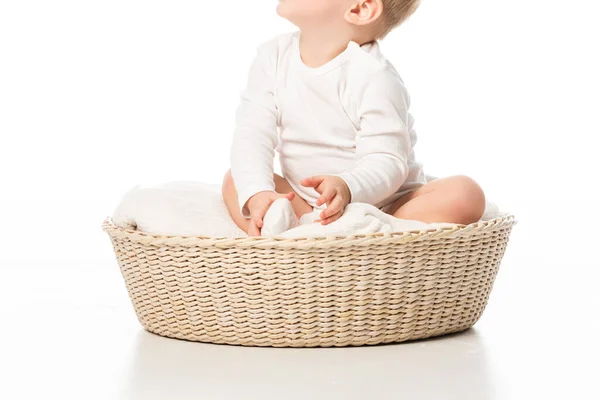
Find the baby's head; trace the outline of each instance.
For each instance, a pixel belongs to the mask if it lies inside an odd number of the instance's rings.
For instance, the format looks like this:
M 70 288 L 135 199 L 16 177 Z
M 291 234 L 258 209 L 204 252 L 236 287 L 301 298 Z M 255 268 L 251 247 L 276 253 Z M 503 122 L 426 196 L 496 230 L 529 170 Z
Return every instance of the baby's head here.
M 277 11 L 278 15 L 287 19 L 303 31 L 327 34 L 344 35 L 355 41 L 367 42 L 377 39 L 383 39 L 387 34 L 400 25 L 415 12 L 421 0 L 279 0 Z

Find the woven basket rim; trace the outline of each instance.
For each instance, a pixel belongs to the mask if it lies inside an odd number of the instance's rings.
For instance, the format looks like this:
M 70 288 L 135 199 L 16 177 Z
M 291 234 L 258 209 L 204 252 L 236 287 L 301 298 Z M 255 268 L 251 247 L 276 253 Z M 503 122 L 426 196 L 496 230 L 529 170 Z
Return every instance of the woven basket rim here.
M 496 231 L 505 227 L 515 225 L 518 221 L 513 214 L 504 213 L 504 215 L 488 220 L 475 222 L 471 224 L 456 224 L 450 227 L 440 227 L 423 230 L 409 230 L 396 232 L 374 233 L 344 236 L 295 237 L 291 238 L 278 236 L 262 237 L 238 237 L 194 235 L 170 235 L 140 231 L 121 227 L 113 223 L 111 217 L 106 217 L 102 224 L 102 229 L 112 237 L 126 237 L 132 241 L 161 246 L 176 245 L 191 247 L 197 246 L 202 247 L 216 246 L 221 247 L 254 247 L 261 248 L 284 247 L 318 247 L 322 245 L 342 247 L 371 245 L 375 242 L 392 240 L 396 243 L 401 243 L 442 238 L 455 238 L 461 236 L 470 236 L 478 232 Z

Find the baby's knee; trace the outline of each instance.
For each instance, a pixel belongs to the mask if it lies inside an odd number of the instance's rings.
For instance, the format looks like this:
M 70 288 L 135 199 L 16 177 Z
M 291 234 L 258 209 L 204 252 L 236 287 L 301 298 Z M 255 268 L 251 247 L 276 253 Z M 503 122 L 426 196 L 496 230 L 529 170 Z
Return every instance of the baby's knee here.
M 455 181 L 454 194 L 454 207 L 456 212 L 462 214 L 465 220 L 478 221 L 484 213 L 486 203 L 485 194 L 480 185 L 473 179 L 467 176 L 457 176 Z
M 486 202 L 485 193 L 481 187 L 476 181 L 469 177 L 465 177 L 465 190 L 468 196 L 471 200 L 471 202 L 477 213 L 481 212 L 483 214 Z

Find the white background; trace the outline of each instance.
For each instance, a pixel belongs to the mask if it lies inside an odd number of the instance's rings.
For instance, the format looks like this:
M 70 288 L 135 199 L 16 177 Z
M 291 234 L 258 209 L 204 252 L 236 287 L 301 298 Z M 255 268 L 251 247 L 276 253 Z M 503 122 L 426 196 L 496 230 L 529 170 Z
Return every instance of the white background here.
M 330 384 L 336 379 L 312 375 L 314 362 L 344 369 L 351 358 L 333 362 L 321 353 L 295 353 L 299 364 L 286 360 L 285 353 L 262 351 L 259 370 L 239 367 L 257 362 L 255 350 L 193 344 L 160 338 L 144 332 L 135 319 L 108 238 L 99 226 L 127 190 L 137 184 L 185 180 L 219 183 L 228 166 L 234 114 L 257 44 L 295 27 L 275 14 L 276 1 L 65 1 L 0 0 L 0 161 L 2 226 L 0 237 L 0 398 L 92 398 L 91 389 L 100 398 L 255 398 L 326 395 L 366 398 L 376 390 L 410 391 L 413 398 L 441 395 L 430 388 L 435 381 L 447 398 L 525 398 L 544 392 L 587 399 L 598 395 L 598 356 L 599 317 L 598 204 L 597 189 L 600 92 L 599 23 L 600 6 L 591 1 L 523 0 L 488 1 L 474 0 L 424 0 L 418 12 L 380 44 L 385 55 L 393 62 L 408 88 L 419 141 L 414 151 L 429 175 L 469 175 L 481 184 L 488 198 L 518 218 L 486 314 L 470 333 L 450 339 L 389 347 L 385 356 L 366 349 L 357 360 L 384 361 L 388 367 L 368 378 L 383 380 L 377 388 L 362 386 L 351 374 L 371 373 L 358 367 L 335 375 L 342 386 Z M 283 372 L 272 365 L 288 365 L 289 373 L 278 376 L 280 394 L 264 376 Z M 220 367 L 238 366 L 226 379 L 214 372 L 221 360 L 231 360 Z M 315 383 L 313 394 L 290 377 L 300 374 Z M 397 387 L 389 363 L 400 373 L 414 378 Z M 467 355 L 475 350 L 477 363 Z M 285 384 L 297 385 L 288 393 Z

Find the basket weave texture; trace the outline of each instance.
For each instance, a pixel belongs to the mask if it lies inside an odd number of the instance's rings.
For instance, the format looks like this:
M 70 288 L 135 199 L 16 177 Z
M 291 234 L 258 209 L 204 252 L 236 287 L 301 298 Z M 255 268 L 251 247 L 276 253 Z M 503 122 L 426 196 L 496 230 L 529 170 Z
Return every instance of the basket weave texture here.
M 372 234 L 342 237 L 300 238 L 262 237 L 228 238 L 164 236 L 118 227 L 108 217 L 101 226 L 109 235 L 137 317 L 146 330 L 163 336 L 194 341 L 252 346 L 295 347 L 317 347 L 369 345 L 419 339 L 462 331 L 474 325 L 484 311 L 513 226 L 517 221 L 511 214 L 491 220 L 430 230 Z

